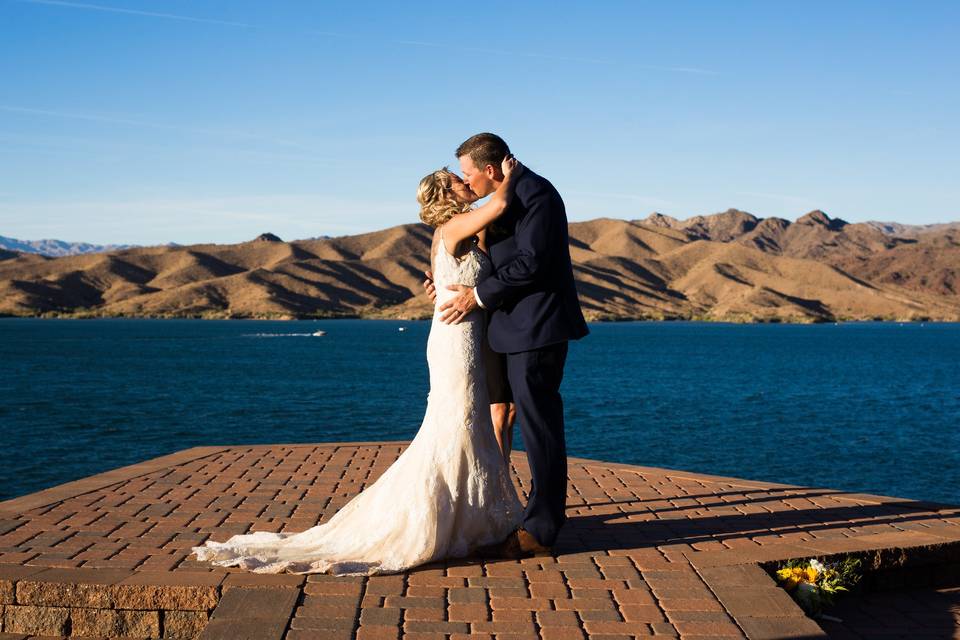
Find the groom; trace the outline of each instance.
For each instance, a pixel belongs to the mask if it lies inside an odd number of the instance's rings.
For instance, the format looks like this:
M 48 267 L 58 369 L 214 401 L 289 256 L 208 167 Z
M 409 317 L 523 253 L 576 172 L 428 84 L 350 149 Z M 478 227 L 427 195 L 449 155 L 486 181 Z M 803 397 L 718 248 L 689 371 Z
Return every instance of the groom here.
M 450 286 L 460 294 L 439 307 L 444 323 L 456 323 L 479 306 L 489 311 L 488 339 L 490 347 L 505 359 L 507 379 L 515 402 L 532 477 L 532 485 L 520 528 L 499 544 L 486 550 L 487 554 L 515 558 L 549 552 L 565 519 L 567 468 L 562 399 L 559 392 L 569 340 L 582 338 L 588 333 L 577 295 L 569 251 L 567 222 L 563 200 L 550 182 L 526 168 L 517 179 L 514 198 L 504 214 L 488 229 L 487 242 L 495 273 L 472 288 L 461 285 Z M 480 133 L 463 142 L 456 151 L 464 181 L 479 198 L 493 193 L 504 179 L 500 168 L 502 159 L 510 153 L 507 143 L 494 133 Z

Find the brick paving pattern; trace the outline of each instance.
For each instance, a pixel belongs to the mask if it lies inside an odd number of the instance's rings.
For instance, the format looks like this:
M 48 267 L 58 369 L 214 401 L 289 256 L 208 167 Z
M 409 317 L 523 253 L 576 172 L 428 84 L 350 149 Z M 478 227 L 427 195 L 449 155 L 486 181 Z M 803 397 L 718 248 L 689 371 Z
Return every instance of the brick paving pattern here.
M 396 575 L 363 578 L 256 574 L 197 562 L 189 557 L 191 546 L 252 531 L 301 531 L 327 519 L 396 460 L 406 442 L 197 447 L 0 503 L 0 638 L 110 636 L 188 638 L 444 638 L 535 639 L 663 637 L 698 638 L 827 638 L 759 565 L 782 559 L 871 551 L 878 564 L 888 558 L 927 557 L 938 563 L 960 560 L 960 512 L 958 508 L 897 499 L 570 458 L 567 521 L 551 557 L 509 561 L 449 560 Z M 516 488 L 525 494 L 530 480 L 523 452 L 512 458 Z

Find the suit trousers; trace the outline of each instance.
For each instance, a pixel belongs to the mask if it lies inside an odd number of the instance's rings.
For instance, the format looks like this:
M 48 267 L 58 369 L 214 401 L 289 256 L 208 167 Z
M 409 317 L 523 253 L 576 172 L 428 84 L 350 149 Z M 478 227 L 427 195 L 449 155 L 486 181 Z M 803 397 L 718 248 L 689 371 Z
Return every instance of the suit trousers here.
M 564 341 L 533 350 L 506 354 L 507 375 L 513 395 L 532 478 L 531 487 L 522 526 L 542 544 L 551 546 L 566 518 L 565 511 L 567 480 L 567 466 L 562 399 L 559 391 L 568 349 L 568 342 Z

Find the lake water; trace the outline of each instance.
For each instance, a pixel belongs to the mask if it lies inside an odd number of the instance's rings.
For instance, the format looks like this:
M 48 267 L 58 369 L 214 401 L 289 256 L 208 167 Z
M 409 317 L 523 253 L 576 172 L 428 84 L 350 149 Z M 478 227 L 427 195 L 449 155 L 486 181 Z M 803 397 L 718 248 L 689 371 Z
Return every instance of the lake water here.
M 569 455 L 778 482 L 867 492 L 960 504 L 960 324 L 859 323 L 812 325 L 736 325 L 705 323 L 592 323 L 590 337 L 571 345 L 563 387 Z M 420 425 L 427 395 L 426 322 L 339 320 L 299 322 L 158 320 L 81 320 L 0 319 L 0 500 L 196 445 L 411 439 Z M 328 333 L 321 338 L 309 335 L 320 328 Z

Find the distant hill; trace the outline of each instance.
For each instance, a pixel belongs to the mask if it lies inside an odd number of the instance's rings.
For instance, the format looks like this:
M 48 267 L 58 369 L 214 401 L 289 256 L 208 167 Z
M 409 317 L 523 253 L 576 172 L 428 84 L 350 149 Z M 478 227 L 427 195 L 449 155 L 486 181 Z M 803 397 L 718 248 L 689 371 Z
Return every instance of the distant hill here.
M 960 222 L 945 223 L 922 225 L 908 225 L 892 222 L 867 221 L 865 224 L 872 226 L 885 234 L 903 237 L 916 237 L 920 235 L 931 233 L 956 233 L 960 232 Z
M 31 241 L 0 236 L 0 250 L 38 254 L 51 257 L 55 257 L 104 252 L 130 248 L 135 245 L 99 245 L 82 242 L 68 242 L 60 240 L 50 239 Z
M 960 224 L 918 229 L 886 223 L 848 223 L 816 209 L 793 222 L 778 218 L 760 218 L 734 208 L 721 213 L 680 220 L 656 213 L 643 220 L 600 219 L 570 224 L 570 248 L 583 310 L 589 319 L 686 319 L 813 322 L 844 320 L 960 320 Z M 364 317 L 426 318 L 433 311 L 421 288 L 424 270 L 428 268 L 432 230 L 422 224 L 411 224 L 359 235 L 285 242 L 270 233 L 241 244 L 133 248 L 58 258 L 24 254 L 0 255 L 0 313 L 11 315 L 48 315 L 257 318 Z

